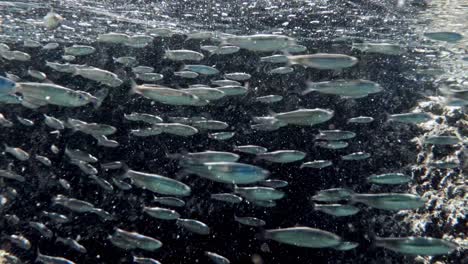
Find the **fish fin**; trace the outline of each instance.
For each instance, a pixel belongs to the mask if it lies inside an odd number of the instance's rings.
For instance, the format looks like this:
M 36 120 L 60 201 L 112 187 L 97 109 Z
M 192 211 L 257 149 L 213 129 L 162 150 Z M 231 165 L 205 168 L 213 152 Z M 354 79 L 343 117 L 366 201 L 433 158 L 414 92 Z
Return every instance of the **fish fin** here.
M 105 99 L 108 95 L 109 93 L 109 89 L 107 88 L 103 88 L 99 90 L 95 93 L 95 95 L 96 101 L 93 103 L 95 108 L 96 109 L 100 107 Z

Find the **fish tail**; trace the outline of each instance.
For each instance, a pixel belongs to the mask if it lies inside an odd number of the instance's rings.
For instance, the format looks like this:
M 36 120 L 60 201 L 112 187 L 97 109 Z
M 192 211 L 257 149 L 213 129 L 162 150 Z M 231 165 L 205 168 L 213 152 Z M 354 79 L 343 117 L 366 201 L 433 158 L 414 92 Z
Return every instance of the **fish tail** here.
M 130 79 L 131 87 L 131 89 L 129 93 L 132 94 L 140 93 L 138 91 L 138 86 L 134 79 Z
M 40 251 L 39 248 L 39 246 L 36 251 L 37 256 L 35 260 L 35 262 L 42 262 L 42 258 L 43 256 Z

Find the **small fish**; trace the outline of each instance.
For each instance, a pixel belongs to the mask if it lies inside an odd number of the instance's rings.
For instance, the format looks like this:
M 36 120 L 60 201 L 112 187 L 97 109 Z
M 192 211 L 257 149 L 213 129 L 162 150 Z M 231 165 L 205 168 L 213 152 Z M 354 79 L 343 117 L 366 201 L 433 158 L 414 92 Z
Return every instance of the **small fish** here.
M 57 195 L 52 198 L 52 205 L 60 205 L 70 210 L 75 212 L 82 213 L 93 212 L 95 208 L 96 207 L 92 204 L 88 202 L 81 200 L 73 198 L 70 198 L 63 195 Z
M 136 74 L 136 78 L 143 81 L 149 82 L 153 82 L 161 80 L 164 78 L 164 75 L 157 73 L 149 72 L 151 73 L 140 73 Z
M 279 102 L 283 100 L 283 96 L 279 95 L 267 95 L 265 96 L 256 97 L 255 100 L 255 101 L 268 104 Z
M 224 46 L 217 47 L 210 53 L 214 54 L 223 55 L 227 55 L 237 53 L 240 49 L 241 48 L 236 46 L 230 45 L 226 45 Z
M 66 147 L 64 152 L 71 160 L 76 159 L 74 160 L 79 160 L 90 163 L 94 163 L 98 162 L 98 159 L 94 156 L 82 150 L 78 149 L 70 149 L 67 147 Z
M 314 204 L 314 209 L 318 211 L 324 212 L 324 213 L 338 217 L 348 216 L 357 214 L 360 210 L 360 209 L 356 207 L 351 205 L 333 204 Z
M 442 31 L 440 32 L 425 32 L 424 35 L 426 37 L 433 40 L 449 42 L 453 43 L 456 42 L 461 41 L 459 40 L 463 39 L 463 35 L 460 34 L 456 32 L 450 32 Z
M 23 46 L 29 48 L 37 48 L 42 46 L 40 42 L 28 39 L 23 41 Z
M 133 80 L 132 85 L 132 93 L 140 94 L 146 98 L 153 100 L 157 102 L 169 105 L 200 105 L 208 102 L 209 101 L 202 100 L 198 97 L 182 90 L 167 87 L 158 85 L 137 85 Z
M 242 223 L 240 224 L 256 227 L 260 227 L 266 225 L 266 223 L 264 220 L 254 217 L 240 217 L 234 216 L 234 220 L 237 222 Z
M 77 107 L 85 105 L 90 103 L 97 104 L 97 98 L 86 92 L 77 90 L 73 90 L 62 86 L 50 83 L 37 83 L 31 82 L 29 83 L 18 83 L 17 91 L 23 95 L 23 103 L 26 102 L 30 105 L 38 107 L 49 104 L 62 106 L 69 107 Z
M 140 188 L 141 188 L 160 194 L 164 195 L 185 196 L 189 196 L 191 193 L 191 188 L 187 185 L 179 181 L 166 177 L 160 175 L 141 172 L 136 171 L 132 170 L 128 170 L 123 177 L 129 178 L 133 180 L 133 184 Z
M 261 62 L 274 63 L 287 63 L 288 61 L 288 57 L 285 55 L 273 55 L 271 56 L 261 57 L 260 60 Z
M 54 42 L 50 42 L 52 43 L 48 43 L 44 45 L 42 49 L 47 50 L 51 50 L 56 49 L 61 46 L 59 45 L 61 44 Z
M 96 50 L 94 47 L 85 45 L 74 45 L 72 46 L 63 48 L 66 55 L 81 56 L 89 55 L 94 53 Z
M 345 148 L 349 146 L 349 143 L 345 141 L 341 141 L 339 140 L 337 141 L 319 141 L 315 142 L 315 146 L 316 146 L 323 148 L 336 150 L 334 149 L 341 149 Z
M 352 194 L 350 199 L 354 202 L 363 203 L 371 207 L 379 209 L 397 211 L 402 210 L 406 210 L 417 209 L 425 206 L 426 200 L 417 195 L 401 193 L 380 193 L 378 194 Z
M 143 48 L 147 46 L 152 42 L 154 38 L 152 36 L 144 35 L 133 35 L 132 37 L 131 35 L 127 41 L 123 43 L 126 47 L 127 46 L 135 48 Z
M 46 65 L 56 71 L 64 73 L 74 73 L 76 69 L 76 65 L 67 63 L 65 64 L 58 63 L 54 62 L 50 62 L 46 61 Z
M 167 50 L 165 53 L 164 58 L 175 61 L 200 61 L 204 58 L 204 54 L 195 51 L 189 50 Z
M 224 202 L 235 204 L 241 203 L 243 200 L 243 198 L 237 195 L 230 193 L 218 193 L 214 194 L 211 194 L 211 199 Z
M 117 87 L 124 83 L 123 82 L 115 73 L 109 71 L 94 67 L 86 66 L 81 66 L 77 67 L 73 67 L 73 71 L 72 72 L 74 76 L 80 76 L 87 79 L 92 80 L 111 87 Z
M 332 161 L 328 160 L 316 160 L 314 161 L 306 162 L 302 164 L 301 164 L 300 168 L 313 168 L 320 169 L 333 165 Z
M 106 180 L 102 178 L 95 175 L 96 174 L 91 174 L 90 176 L 89 174 L 89 179 L 93 180 L 93 182 L 100 186 L 103 190 L 110 192 L 111 192 L 114 190 L 113 185 Z
M 235 162 L 241 157 L 234 153 L 229 152 L 215 151 L 204 151 L 202 152 L 198 152 L 182 154 L 183 155 L 177 154 L 169 154 L 168 157 L 173 158 L 177 158 L 181 160 L 180 164 L 183 166 L 187 166 L 195 164 L 202 164 L 210 162 Z
M 257 155 L 256 154 L 266 153 L 268 150 L 267 148 L 255 145 L 244 145 L 240 146 L 234 146 L 233 150 L 235 151 L 251 154 Z
M 253 201 L 249 201 L 253 204 L 257 206 L 269 208 L 274 207 L 276 206 L 276 202 L 273 200 L 255 200 Z
M 223 38 L 223 42 L 228 43 L 235 46 L 252 51 L 260 52 L 264 52 L 282 50 L 286 48 L 291 45 L 295 44 L 295 39 L 289 37 L 284 35 L 266 34 L 257 34 L 255 35 L 248 35 L 240 36 L 230 35 Z
M 371 183 L 378 184 L 385 184 L 389 185 L 402 184 L 412 181 L 410 177 L 401 173 L 387 173 L 383 174 L 377 175 L 372 175 L 368 177 L 367 176 L 367 181 Z
M 300 247 L 315 248 L 322 248 L 333 247 L 337 246 L 342 243 L 342 239 L 338 236 L 330 232 L 319 229 L 316 229 L 308 227 L 292 227 L 288 228 L 272 229 L 265 231 L 264 236 L 267 239 L 271 239 L 281 243 L 283 243 Z
M 134 248 L 138 248 L 149 251 L 154 251 L 162 247 L 162 242 L 154 238 L 147 236 L 134 232 L 130 232 L 117 228 L 116 227 L 114 234 L 111 236 L 109 238 L 113 244 L 120 247 L 121 245 L 125 246 L 121 248 L 127 249 L 129 247 L 130 249 Z M 113 243 L 118 241 L 121 243 Z M 130 245 L 124 245 L 128 243 Z
M 182 216 L 177 212 L 174 210 L 158 207 L 144 207 L 143 210 L 143 212 L 153 217 L 153 218 L 165 220 L 176 220 Z
M 360 98 L 368 96 L 370 94 L 378 93 L 383 91 L 383 88 L 377 83 L 367 80 L 357 79 L 359 80 L 347 80 L 341 79 L 337 80 L 320 82 L 309 82 L 306 90 L 302 91 L 302 96 L 312 92 L 316 92 L 333 95 L 338 95 L 347 98 Z
M 288 186 L 289 183 L 287 181 L 275 179 L 267 179 L 269 180 L 260 181 L 259 183 L 260 185 L 272 188 L 283 188 L 287 186 Z
M 340 141 L 341 140 L 351 139 L 355 137 L 356 133 L 351 131 L 335 130 L 319 130 L 319 135 L 317 135 L 315 139 L 319 140 Z
M 48 76 L 44 73 L 40 71 L 34 70 L 29 69 L 28 71 L 28 75 L 30 75 L 32 77 L 41 81 L 45 80 L 47 77 Z
M 375 53 L 389 55 L 400 55 L 405 53 L 406 49 L 400 45 L 399 44 L 387 43 L 377 43 L 367 42 L 359 43 L 355 42 L 357 43 L 353 43 L 351 49 L 356 49 L 362 51 L 360 52 L 369 53 Z
M 91 135 L 102 135 L 106 136 L 114 134 L 117 130 L 115 127 L 110 125 L 97 123 L 76 123 L 72 126 L 76 129 L 84 133 Z
M 132 185 L 119 179 L 112 177 L 112 183 L 117 187 L 122 190 L 128 190 L 132 189 Z
M 307 49 L 308 48 L 302 45 L 296 44 L 291 44 L 293 45 L 289 45 L 285 50 L 286 52 L 293 53 L 298 53 L 305 52 Z
M 49 11 L 43 19 L 43 24 L 47 29 L 52 30 L 58 28 L 60 25 L 64 20 L 64 18 L 60 15 L 53 11 L 53 9 Z
M 430 162 L 427 164 L 429 167 L 433 167 L 441 169 L 451 169 L 458 168 L 460 165 L 461 164 L 455 161 L 446 161 L 441 160 L 437 161 Z
M 9 147 L 8 145 L 4 144 L 5 148 L 5 152 L 10 154 L 20 161 L 25 161 L 29 159 L 30 157 L 29 153 L 28 153 L 20 148 L 16 147 Z
M 347 251 L 355 248 L 360 244 L 356 242 L 352 242 L 346 241 L 344 242 L 343 242 L 337 246 L 333 247 L 336 250 L 343 251 Z
M 36 230 L 44 237 L 49 239 L 53 237 L 53 232 L 45 225 L 43 223 L 30 221 L 28 224 L 30 227 Z
M 131 114 L 124 114 L 124 118 L 131 121 L 141 121 L 150 124 L 155 124 L 162 123 L 163 121 L 163 119 L 161 117 L 149 114 L 143 113 L 132 112 Z
M 97 37 L 96 41 L 99 42 L 108 43 L 119 44 L 123 44 L 129 41 L 130 37 L 129 35 L 122 33 L 118 33 L 112 32 L 110 33 L 102 34 Z
M 182 78 L 193 79 L 198 77 L 199 75 L 198 73 L 189 71 L 178 71 L 173 73 L 175 74 L 173 75 L 178 76 Z
M 58 130 L 62 130 L 65 129 L 64 122 L 54 117 L 43 114 L 44 118 L 44 123 L 51 128 Z
M 38 155 L 36 153 L 35 158 L 37 160 L 44 165 L 50 167 L 52 164 L 51 160 L 48 158 L 44 156 Z
M 23 62 L 29 61 L 31 60 L 31 56 L 28 53 L 15 50 L 13 51 L 2 51 L 4 52 L 0 53 L 0 56 L 7 60 L 11 60 L 9 61 L 15 60 Z
M 430 136 L 425 139 L 424 140 L 424 144 L 443 145 L 453 145 L 458 144 L 461 142 L 459 138 L 454 136 Z
M 152 127 L 148 127 L 148 128 L 137 129 L 133 130 L 130 131 L 130 135 L 136 136 L 139 137 L 146 137 L 158 135 L 164 132 L 161 129 Z
M 362 160 L 367 159 L 371 157 L 371 154 L 364 152 L 357 152 L 353 153 L 350 154 L 340 157 L 344 160 L 349 160 L 347 161 L 354 160 Z
M 113 58 L 113 61 L 120 64 L 124 65 L 126 67 L 130 67 L 136 64 L 137 63 L 137 59 L 134 57 L 126 56 L 122 56 L 124 57 Z
M 21 116 L 16 116 L 17 120 L 23 125 L 28 126 L 34 126 L 34 122 L 32 120 L 20 117 Z
M 9 170 L 0 170 L 0 178 L 4 178 L 12 180 L 15 180 L 20 182 L 24 182 L 25 180 L 24 176 L 22 176 L 13 171 Z
M 433 119 L 432 115 L 428 113 L 422 112 L 420 113 L 406 113 L 389 115 L 388 118 L 389 121 L 393 121 L 412 124 L 417 124 L 427 122 Z
M 250 79 L 251 77 L 251 75 L 247 73 L 241 72 L 237 72 L 233 73 L 228 73 L 224 74 L 224 77 L 231 80 L 240 81 L 245 81 Z
M 112 148 L 115 148 L 119 146 L 120 144 L 120 143 L 114 140 L 112 140 L 108 139 L 105 135 L 93 135 L 95 134 L 91 135 L 97 140 L 97 145 L 100 146 Z
M 195 72 L 201 75 L 214 75 L 219 74 L 219 70 L 213 67 L 205 65 L 184 65 L 183 68 L 183 70 L 192 71 L 190 72 Z
M 194 87 L 196 88 L 191 88 L 183 89 L 183 91 L 187 92 L 203 100 L 211 101 L 218 100 L 222 98 L 227 94 L 221 90 L 222 89 L 207 87 Z
M 297 64 L 306 67 L 325 70 L 334 70 L 351 67 L 358 63 L 358 59 L 354 57 L 342 54 L 332 54 L 319 53 L 315 54 L 310 54 L 302 55 L 288 56 L 289 63 L 293 65 Z
M 175 221 L 177 225 L 186 229 L 191 232 L 201 235 L 206 235 L 210 234 L 210 228 L 204 223 L 200 221 L 192 219 L 185 219 L 179 218 Z
M 98 170 L 93 166 L 87 162 L 81 160 L 75 159 L 71 159 L 70 161 L 70 165 L 71 164 L 78 166 L 81 170 L 84 173 L 88 175 L 94 175 L 98 173 Z
M 40 262 L 44 264 L 75 264 L 75 262 L 69 260 L 62 257 L 59 257 L 44 255 L 40 253 L 39 249 L 37 249 L 37 256 L 35 262 Z
M 376 246 L 381 247 L 400 253 L 412 255 L 432 256 L 449 254 L 456 250 L 459 246 L 455 243 L 447 240 L 434 238 L 430 237 L 406 237 L 384 238 L 377 237 L 374 242 Z
M 323 123 L 331 119 L 334 115 L 334 111 L 325 109 L 316 108 L 314 109 L 300 109 L 292 111 L 274 114 L 273 117 L 278 120 L 284 123 L 294 125 L 303 125 L 312 126 L 318 124 Z
M 71 185 L 70 184 L 67 180 L 63 179 L 59 179 L 59 183 L 63 188 L 67 190 L 71 189 Z
M 177 123 L 157 123 L 159 124 L 155 124 L 153 128 L 157 128 L 161 130 L 162 130 L 162 132 L 174 135 L 181 136 L 185 136 L 185 137 L 194 135 L 198 133 L 200 131 L 194 127 L 188 125 Z
M 200 120 L 202 121 L 197 121 L 192 123 L 192 127 L 193 126 L 199 129 L 214 130 L 222 130 L 228 128 L 229 126 L 230 125 L 225 122 L 224 122 L 216 120 Z
M 253 187 L 235 187 L 234 193 L 238 194 L 244 198 L 250 201 L 256 201 L 260 200 L 264 201 L 277 200 L 284 198 L 285 194 L 283 191 L 277 190 L 273 188 L 267 187 L 261 187 L 255 186 Z
M 71 221 L 67 216 L 60 214 L 54 212 L 42 211 L 42 214 L 50 219 L 56 223 L 60 224 L 65 223 L 67 223 Z
M 62 55 L 62 59 L 66 61 L 69 61 L 70 62 L 75 60 L 76 58 L 76 56 L 70 55 Z
M 235 132 L 218 132 L 216 133 L 209 133 L 208 136 L 209 138 L 222 141 L 225 140 L 231 139 L 235 134 Z
M 347 120 L 347 123 L 356 123 L 363 124 L 370 123 L 374 121 L 374 118 L 365 116 L 360 116 L 352 118 L 351 118 Z
M 218 86 L 241 86 L 241 83 L 237 81 L 233 80 L 215 80 L 211 81 L 212 84 Z
M 71 238 L 67 238 L 57 237 L 56 242 L 59 242 L 64 244 L 76 251 L 84 254 L 88 252 L 87 251 L 86 248 L 77 241 Z
M 133 263 L 142 264 L 160 264 L 162 263 L 154 259 L 150 258 L 146 258 L 133 256 Z
M 244 86 L 223 86 L 216 88 L 221 91 L 226 95 L 224 96 L 237 96 L 246 94 L 248 92 L 248 88 Z
M 102 163 L 100 165 L 102 169 L 107 170 L 114 170 L 122 168 L 124 166 L 123 162 L 119 161 L 112 161 L 114 162 Z
M 265 179 L 269 176 L 270 172 L 259 167 L 252 165 L 243 163 L 231 162 L 207 162 L 202 164 L 193 164 L 185 168 L 186 171 L 195 174 L 199 176 L 213 181 L 232 184 L 248 184 L 257 182 Z
M 185 202 L 182 200 L 178 198 L 174 197 L 155 197 L 154 200 L 155 202 L 168 206 L 179 207 L 183 207 L 185 206 Z
M 202 31 L 200 32 L 194 32 L 188 33 L 186 34 L 187 38 L 186 40 L 194 39 L 197 40 L 204 40 L 211 39 L 214 35 L 214 33 L 212 32 Z
M 312 197 L 312 200 L 323 202 L 336 202 L 344 200 L 349 200 L 354 193 L 354 192 L 348 189 L 342 188 L 331 188 L 333 189 L 328 189 L 319 191 L 317 194 Z
M 154 68 L 153 67 L 145 66 L 137 66 L 132 68 L 132 72 L 136 74 L 149 73 L 150 73 L 154 72 Z
M 277 151 L 261 153 L 260 153 L 256 155 L 256 158 L 266 160 L 271 162 L 280 163 L 289 163 L 299 161 L 305 158 L 306 154 L 305 152 L 294 150 L 279 150 Z
M 217 264 L 230 264 L 230 260 L 225 257 L 220 255 L 213 252 L 205 251 L 205 255 L 214 263 Z
M 31 248 L 31 244 L 29 240 L 23 236 L 21 235 L 9 235 L 11 236 L 7 236 L 7 238 L 10 242 L 23 249 L 28 250 Z
M 268 70 L 268 74 L 286 74 L 294 72 L 294 68 L 287 66 L 283 66 L 285 67 L 279 67 L 272 69 L 269 71 Z
M 4 115 L 0 113 L 0 125 L 4 127 L 11 127 L 13 126 L 13 122 L 12 122 L 5 117 Z

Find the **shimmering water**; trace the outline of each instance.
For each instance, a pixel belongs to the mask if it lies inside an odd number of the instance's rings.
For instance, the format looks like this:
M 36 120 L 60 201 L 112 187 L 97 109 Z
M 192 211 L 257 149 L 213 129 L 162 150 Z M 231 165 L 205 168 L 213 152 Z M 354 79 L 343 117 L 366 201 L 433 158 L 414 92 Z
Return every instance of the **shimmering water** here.
M 24 162 L 7 151 L 0 158 L 0 169 L 14 172 L 24 177 L 24 182 L 0 176 L 0 216 L 1 248 L 30 264 L 40 252 L 45 255 L 63 257 L 76 263 L 132 263 L 132 256 L 153 258 L 165 263 L 211 263 L 206 251 L 218 253 L 234 263 L 461 263 L 466 260 L 466 184 L 465 180 L 468 125 L 465 111 L 467 82 L 467 5 L 461 1 L 434 1 L 430 4 L 414 1 L 206 1 L 0 1 L 0 42 L 7 44 L 10 49 L 28 53 L 32 59 L 25 61 L 10 59 L 7 52 L 0 52 L 0 76 L 18 75 L 17 87 L 26 82 L 54 83 L 104 100 L 99 107 L 89 103 L 79 107 L 58 106 L 50 97 L 39 100 L 18 87 L 16 104 L 0 104 L 0 113 L 13 124 L 0 126 L 3 144 L 25 150 L 30 157 Z M 285 194 L 271 208 L 245 195 L 243 203 L 231 204 L 211 199 L 211 193 L 242 193 L 241 189 L 207 173 L 214 165 L 193 164 L 188 152 L 223 151 L 239 154 L 239 163 L 252 165 L 269 172 L 269 178 L 289 182 L 286 187 L 276 189 Z M 214 88 L 211 81 L 225 79 L 227 73 L 249 73 L 251 78 L 239 82 L 246 93 L 204 103 L 200 106 L 170 105 L 167 101 L 147 98 L 138 87 L 131 87 L 133 79 L 140 85 L 144 84 L 131 69 L 114 60 L 120 57 L 133 57 L 136 65 L 152 67 L 163 78 L 152 83 L 180 90 L 196 84 L 204 84 Z M 355 57 L 358 61 L 355 66 L 329 70 L 293 65 L 293 56 L 282 63 L 267 63 L 262 57 L 273 55 L 294 55 L 283 49 L 266 52 L 252 51 L 245 47 L 231 54 L 210 54 L 204 46 L 228 46 L 231 35 L 271 34 L 288 36 L 307 49 L 296 54 L 341 54 Z M 345 188 L 357 193 L 405 193 L 420 196 L 425 201 L 419 209 L 388 211 L 347 198 L 338 202 L 359 208 L 358 214 L 339 217 L 327 214 L 315 207 L 312 196 L 329 188 Z M 359 243 L 355 249 L 343 251 L 329 247 L 320 249 L 288 245 L 271 239 L 271 230 L 298 226 L 316 228 L 338 235 L 342 240 Z M 130 189 L 118 185 L 128 169 L 161 175 L 185 183 L 191 190 L 190 195 L 179 197 L 185 201 L 184 207 L 170 207 L 154 202 L 154 196 L 164 196 L 158 186 L 145 188 L 135 179 L 123 179 Z M 434 237 L 458 244 L 453 252 L 433 257 L 410 255 L 376 245 L 375 235 L 382 237 Z M 340 80 L 370 80 L 382 89 L 359 99 L 321 92 L 302 93 L 309 84 Z M 156 123 L 157 136 L 137 137 L 138 130 L 151 128 L 149 123 L 132 121 L 124 116 L 135 112 L 159 116 L 166 123 L 184 122 L 196 128 L 196 134 L 187 136 L 176 135 Z M 143 211 L 144 206 L 172 208 L 183 218 L 200 220 L 210 227 L 210 235 L 192 233 L 172 220 L 154 219 Z M 296 150 L 305 153 L 305 158 L 289 163 L 276 161 L 270 156 L 241 153 L 234 148 L 243 145 L 259 145 L 271 151 Z M 298 125 L 277 113 L 316 108 L 333 113 L 333 117 L 313 125 Z M 128 240 L 118 243 L 109 238 L 117 228 L 161 240 L 162 248 L 152 251 L 138 248 Z M 59 195 L 84 200 L 112 215 L 107 219 L 102 213 L 80 213 L 52 203 Z M 96 38 L 110 32 L 147 36 L 151 40 L 144 47 L 98 42 Z M 117 130 L 107 137 L 117 142 L 106 146 L 81 125 L 71 119 L 114 126 Z M 355 137 L 343 139 L 345 147 L 334 149 L 319 147 L 327 141 L 316 138 L 325 130 L 351 131 Z M 411 182 L 397 185 L 381 185 L 368 183 L 367 176 L 386 173 L 403 173 Z M 96 82 L 78 71 L 91 66 L 114 73 L 119 85 Z M 201 64 L 215 68 L 219 74 L 184 78 L 174 75 L 188 64 Z M 389 115 L 422 111 L 431 117 L 418 124 L 407 124 L 391 121 Z M 199 62 L 170 60 L 167 51 L 185 49 L 204 54 Z M 62 57 L 73 44 L 91 46 L 94 52 L 68 61 Z M 97 157 L 98 163 L 80 163 L 66 155 L 67 149 L 80 149 Z M 460 33 L 463 39 L 455 42 L 430 40 L 425 33 L 441 31 Z M 65 19 L 57 29 L 46 29 L 42 21 L 51 8 Z M 387 43 L 397 47 L 397 54 L 355 48 L 368 43 Z M 446 146 L 424 144 L 426 136 L 451 136 L 455 140 Z M 66 128 L 56 131 L 45 124 L 44 114 L 63 120 Z M 241 224 L 234 217 L 255 217 L 265 221 L 265 226 L 253 227 Z M 28 226 L 31 221 L 44 223 L 54 234 L 50 239 Z M 226 123 L 227 127 L 215 131 L 202 128 L 199 121 L 214 120 Z M 55 240 L 59 237 L 76 239 L 86 250 L 86 254 Z M 59 225 L 44 215 L 44 211 L 61 213 L 72 220 Z M 22 235 L 30 241 L 31 249 L 22 248 L 7 238 L 13 234 Z M 301 163 L 316 160 L 328 160 L 333 164 L 323 168 L 302 168 Z M 61 72 L 48 66 L 51 62 L 75 64 L 70 72 Z M 284 99 L 273 103 L 260 103 L 256 97 L 279 94 Z M 346 160 L 343 156 L 358 152 L 370 153 L 370 159 Z M 104 169 L 101 164 L 120 160 L 125 166 L 115 170 Z M 215 140 L 212 132 L 234 132 L 234 136 L 226 140 Z M 373 117 L 370 123 L 349 123 L 348 119 L 361 116 Z M 279 66 L 292 67 L 293 71 L 283 74 L 269 72 Z M 46 80 L 40 82 L 29 70 L 36 70 L 46 74 Z M 47 167 L 36 159 L 37 155 L 48 157 L 53 165 Z M 245 177 L 253 168 L 242 166 L 235 171 Z M 25 47 L 24 41 L 39 41 L 42 47 Z M 256 124 L 258 117 L 271 117 L 266 126 Z M 58 49 L 43 49 L 44 44 L 57 42 Z M 197 39 L 195 33 L 209 32 L 209 38 Z M 97 171 L 97 177 L 108 182 L 97 184 L 92 167 Z M 28 126 L 21 118 L 30 119 L 35 124 Z M 445 168 L 435 168 L 436 161 L 443 162 Z M 230 178 L 229 166 L 220 168 Z M 248 187 L 261 185 L 257 180 Z M 162 27 L 171 34 L 161 34 Z M 192 118 L 181 122 L 180 117 Z

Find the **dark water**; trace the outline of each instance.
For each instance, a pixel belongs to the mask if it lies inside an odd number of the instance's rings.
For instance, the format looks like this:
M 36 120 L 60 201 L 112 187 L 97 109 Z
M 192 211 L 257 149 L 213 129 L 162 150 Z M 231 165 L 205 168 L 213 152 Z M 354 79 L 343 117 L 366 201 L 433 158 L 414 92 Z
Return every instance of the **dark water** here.
M 8 186 L 17 189 L 19 197 L 3 209 L 2 214 L 14 212 L 23 222 L 18 226 L 8 225 L 5 220 L 0 220 L 1 234 L 21 233 L 31 241 L 33 249 L 29 251 L 13 248 L 9 250 L 27 263 L 33 262 L 38 246 L 43 254 L 62 256 L 79 263 L 129 263 L 132 255 L 152 257 L 164 263 L 210 263 L 202 252 L 212 251 L 229 258 L 232 263 L 252 263 L 252 256 L 259 255 L 264 263 L 377 263 L 388 259 L 389 263 L 402 263 L 405 257 L 372 246 L 364 236 L 371 231 L 383 236 L 410 236 L 402 222 L 401 233 L 392 233 L 373 223 L 376 215 L 388 215 L 390 221 L 398 223 L 400 219 L 392 213 L 362 207 L 356 216 L 337 218 L 313 211 L 309 197 L 320 190 L 337 187 L 348 187 L 358 192 L 368 192 L 372 187 L 365 182 L 365 177 L 372 174 L 397 170 L 405 173 L 406 166 L 416 161 L 416 148 L 408 142 L 420 132 L 414 126 L 404 130 L 385 121 L 387 113 L 407 112 L 422 96 L 422 92 L 435 91 L 432 83 L 411 71 L 422 63 L 430 65 L 432 61 L 410 51 L 404 57 L 362 53 L 349 47 L 350 41 L 338 42 L 332 40 L 343 35 L 341 28 L 360 38 L 396 36 L 401 43 L 410 41 L 404 34 L 411 34 L 409 9 L 416 12 L 420 7 L 411 6 L 405 11 L 384 3 L 377 4 L 370 1 L 326 1 L 313 5 L 300 1 L 275 4 L 279 7 L 271 9 L 272 3 L 221 3 L 217 1 L 183 1 L 158 5 L 169 21 L 178 20 L 184 27 L 192 23 L 197 30 L 201 24 L 204 30 L 240 30 L 242 34 L 269 31 L 292 32 L 308 49 L 308 53 L 322 52 L 347 54 L 360 58 L 358 66 L 338 72 L 296 68 L 294 73 L 280 76 L 265 74 L 272 66 L 259 61 L 260 54 L 243 50 L 233 55 L 214 55 L 203 60 L 202 64 L 213 65 L 223 73 L 242 71 L 252 74 L 247 96 L 227 98 L 203 107 L 178 107 L 156 104 L 137 95 L 129 95 L 131 70 L 112 63 L 112 57 L 135 56 L 140 65 L 151 66 L 166 77 L 157 84 L 186 88 L 189 84 L 208 83 L 213 77 L 200 77 L 191 82 L 172 75 L 183 65 L 162 59 L 165 50 L 182 48 L 200 51 L 200 44 L 209 45 L 210 41 L 186 40 L 182 34 L 167 38 L 155 38 L 152 44 L 142 50 L 108 44 L 91 44 L 98 50 L 92 55 L 78 58 L 74 63 L 98 67 L 117 73 L 125 82 L 122 86 L 110 89 L 110 95 L 98 110 L 92 107 L 66 108 L 47 106 L 34 111 L 20 106 L 0 105 L 0 112 L 13 121 L 16 115 L 33 120 L 36 124 L 30 128 L 17 123 L 11 128 L 0 128 L 2 142 L 25 149 L 31 154 L 47 155 L 54 164 L 50 169 L 32 161 L 20 162 L 6 156 L 0 160 L 0 166 L 5 169 L 10 163 L 27 178 L 26 183 L 8 182 Z M 165 154 L 209 150 L 232 151 L 233 145 L 259 144 L 272 150 L 295 149 L 308 153 L 306 160 L 327 159 L 334 161 L 333 166 L 320 170 L 299 169 L 299 164 L 276 165 L 241 155 L 241 162 L 258 165 L 271 171 L 271 178 L 287 180 L 290 185 L 284 189 L 288 195 L 273 208 L 260 208 L 245 203 L 233 206 L 210 200 L 210 193 L 233 191 L 231 187 L 192 175 L 178 178 L 191 187 L 193 195 L 186 199 L 187 206 L 176 210 L 185 218 L 193 218 L 207 223 L 213 231 L 209 236 L 194 235 L 180 229 L 172 222 L 157 221 L 140 212 L 143 205 L 155 205 L 150 192 L 134 188 L 129 191 L 106 192 L 88 180 L 80 170 L 67 162 L 63 152 L 66 147 L 83 149 L 96 156 L 101 163 L 118 160 L 123 161 L 132 169 L 175 177 L 180 169 L 176 161 L 167 158 Z M 236 137 L 224 142 L 208 139 L 205 132 L 188 138 L 168 135 L 140 138 L 129 135 L 129 130 L 141 127 L 124 119 L 123 114 L 131 112 L 151 113 L 166 118 L 170 116 L 201 116 L 230 123 L 229 131 L 236 131 Z M 233 220 L 234 216 L 255 216 L 265 220 L 267 229 L 300 225 L 319 228 L 338 234 L 346 240 L 361 243 L 357 249 L 345 252 L 328 249 L 307 249 L 283 245 L 260 239 L 258 235 L 262 230 L 242 226 Z M 9 43 L 11 48 L 29 52 L 33 57 L 32 62 L 11 62 L 3 60 L 0 66 L 0 75 L 10 71 L 26 81 L 33 81 L 26 73 L 29 67 L 44 72 L 53 83 L 94 93 L 104 87 L 86 79 L 56 72 L 45 66 L 45 61 L 59 61 L 63 50 L 39 51 L 22 47 L 21 43 Z M 270 132 L 253 131 L 249 126 L 253 116 L 261 116 L 269 113 L 316 107 L 335 110 L 335 115 L 331 121 L 312 127 L 286 127 Z M 316 94 L 301 96 L 296 91 L 303 88 L 306 80 L 321 81 L 334 78 L 369 79 L 382 85 L 384 92 L 355 100 Z M 121 144 L 116 148 L 99 147 L 93 137 L 67 129 L 59 135 L 52 135 L 42 122 L 42 112 L 64 120 L 71 118 L 114 125 L 119 131 L 110 137 Z M 41 210 L 59 212 L 73 217 L 73 222 L 59 226 L 48 225 L 59 237 L 81 237 L 80 241 L 88 250 L 88 254 L 79 254 L 60 244 L 41 238 L 27 226 L 26 221 L 39 221 Z M 114 246 L 106 239 L 115 227 L 136 232 L 162 240 L 164 246 L 156 252 L 124 251 Z M 88 201 L 116 215 L 117 221 L 102 222 L 97 216 L 72 213 L 60 207 L 51 207 L 51 199 L 56 193 Z M 358 134 L 347 149 L 333 151 L 314 147 L 314 137 L 318 129 L 352 130 Z M 269 94 L 285 95 L 284 102 L 268 106 L 253 102 L 254 97 Z M 364 161 L 342 161 L 340 156 L 359 151 L 371 152 L 373 157 Z M 375 117 L 374 123 L 359 125 L 346 124 L 346 119 L 361 115 Z M 86 43 L 103 26 L 98 23 L 95 30 L 80 41 L 70 34 L 73 43 Z M 98 175 L 106 179 L 120 175 L 124 171 L 100 171 Z M 58 184 L 58 178 L 67 179 L 73 188 L 66 192 Z M 127 11 L 134 5 L 153 6 L 152 1 L 130 1 Z M 143 26 L 139 24 L 113 21 L 121 27 L 129 24 L 129 31 Z M 406 191 L 407 187 L 381 187 L 377 191 Z M 62 150 L 56 156 L 49 151 L 52 143 Z M 286 26 L 282 26 L 288 15 L 296 16 Z M 58 30 L 56 35 L 63 39 L 67 32 Z M 18 34 L 24 37 L 32 34 L 18 29 Z M 265 242 L 270 252 L 260 249 Z M 362 22 L 356 22 L 364 16 L 370 16 Z M 320 24 L 306 23 L 318 19 Z M 6 241 L 1 247 L 8 249 L 9 245 Z M 80 15 L 81 20 L 94 18 Z M 223 7 L 214 8 L 216 2 Z M 12 35 L 12 28 L 5 31 Z

